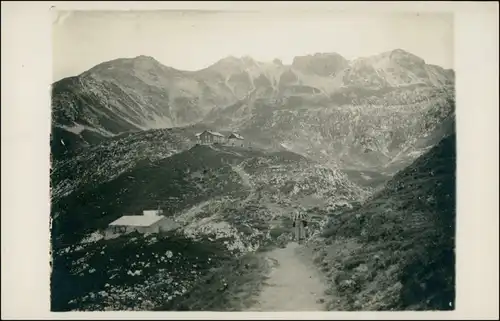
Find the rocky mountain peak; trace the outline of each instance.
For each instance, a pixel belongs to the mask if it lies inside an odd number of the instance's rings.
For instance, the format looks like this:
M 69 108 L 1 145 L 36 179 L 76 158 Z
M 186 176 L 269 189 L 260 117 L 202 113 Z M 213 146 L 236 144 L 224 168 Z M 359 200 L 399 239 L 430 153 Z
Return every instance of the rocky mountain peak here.
M 158 61 L 152 57 L 150 56 L 141 55 L 131 59 L 132 64 L 133 62 L 134 68 L 145 68 L 143 69 L 160 68 L 165 67 Z M 171 69 L 173 68 L 168 68 Z
M 255 64 L 256 62 L 251 56 L 247 55 L 246 55 L 241 58 L 241 61 L 246 64 Z
M 133 58 L 132 59 L 140 61 L 155 61 L 157 60 L 153 58 L 153 57 L 145 55 L 141 55 L 137 56 Z
M 242 58 L 239 58 L 231 55 L 221 59 L 207 68 L 209 70 L 216 71 L 222 74 L 232 74 L 232 73 L 241 71 L 244 64 Z
M 336 53 L 317 53 L 313 55 L 298 56 L 293 59 L 292 66 L 295 69 L 302 71 L 302 72 L 316 74 L 322 76 L 329 76 L 335 74 L 340 71 L 347 67 L 348 62 L 345 58 L 340 55 Z
M 391 50 L 389 57 L 391 60 L 403 66 L 412 65 L 412 64 L 419 65 L 425 65 L 425 60 L 417 56 L 402 49 L 396 49 L 392 51 Z
M 240 59 L 232 55 L 230 55 L 228 56 L 223 58 L 219 60 L 216 64 L 221 63 L 239 63 L 240 61 Z
M 282 66 L 283 64 L 282 60 L 278 58 L 274 58 L 276 59 L 273 59 L 273 62 L 274 64 Z
M 116 59 L 99 64 L 85 72 L 81 75 L 105 75 L 114 74 L 118 70 L 119 70 L 128 74 L 132 71 L 142 70 L 161 69 L 167 70 L 165 69 L 175 70 L 172 68 L 163 66 L 159 61 L 150 56 L 141 55 L 131 58 L 122 58 Z

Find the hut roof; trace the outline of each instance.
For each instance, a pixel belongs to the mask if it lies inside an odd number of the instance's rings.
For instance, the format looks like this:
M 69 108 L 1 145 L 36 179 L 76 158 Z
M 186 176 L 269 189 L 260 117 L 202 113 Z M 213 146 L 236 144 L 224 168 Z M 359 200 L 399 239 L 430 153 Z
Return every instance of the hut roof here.
M 235 138 L 241 140 L 245 139 L 240 135 L 236 133 L 231 133 L 228 138 Z
M 206 132 L 214 136 L 224 137 L 224 135 L 220 133 L 213 131 L 206 130 L 204 131 L 196 134 L 194 135 L 198 137 L 202 134 Z
M 164 218 L 164 216 L 158 215 L 159 216 L 145 215 L 131 215 L 129 216 L 123 216 L 109 224 L 111 226 L 150 226 L 155 223 Z

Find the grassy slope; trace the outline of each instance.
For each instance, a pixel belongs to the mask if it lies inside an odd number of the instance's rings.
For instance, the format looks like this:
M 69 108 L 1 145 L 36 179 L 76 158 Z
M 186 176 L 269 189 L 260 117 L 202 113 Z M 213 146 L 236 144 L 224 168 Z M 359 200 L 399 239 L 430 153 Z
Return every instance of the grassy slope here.
M 455 134 L 444 139 L 427 153 L 418 158 L 412 165 L 400 172 L 387 184 L 385 189 L 375 195 L 360 208 L 334 217 L 324 232 L 324 239 L 315 244 L 317 251 L 315 261 L 332 279 L 332 294 L 336 294 L 339 300 L 331 303 L 332 310 L 445 310 L 454 308 L 455 294 L 455 252 Z

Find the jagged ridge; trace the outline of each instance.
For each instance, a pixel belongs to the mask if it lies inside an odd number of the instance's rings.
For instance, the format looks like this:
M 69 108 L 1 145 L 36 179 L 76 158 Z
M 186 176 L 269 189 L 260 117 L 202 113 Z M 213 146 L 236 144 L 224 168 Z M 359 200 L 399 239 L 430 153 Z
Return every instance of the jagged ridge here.
M 372 110 L 374 106 L 397 107 L 398 112 L 407 106 L 411 109 L 426 109 L 453 95 L 454 72 L 427 64 L 421 59 L 402 50 L 396 50 L 371 57 L 348 61 L 336 53 L 326 53 L 297 57 L 291 65 L 284 65 L 278 61 L 267 63 L 256 61 L 249 57 L 228 57 L 203 70 L 191 72 L 165 67 L 151 57 L 140 56 L 132 59 L 119 59 L 101 64 L 78 76 L 61 80 L 53 85 L 53 117 L 52 150 L 54 158 L 62 157 L 64 151 L 94 143 L 105 137 L 109 137 L 123 132 L 165 127 L 183 126 L 199 122 L 210 123 L 241 131 L 246 130 L 249 135 L 262 125 L 252 117 L 275 116 L 267 110 L 297 109 L 297 105 L 305 110 L 321 108 L 328 110 L 334 107 L 353 105 Z M 351 120 L 350 127 L 357 127 L 357 122 Z M 259 104 L 267 105 L 266 109 L 258 108 Z M 272 136 L 280 136 L 280 132 L 268 134 Z M 346 119 L 355 119 L 355 113 Z M 407 113 L 408 120 L 415 116 Z M 279 140 L 275 144 L 285 143 Z M 330 142 L 328 137 L 322 138 Z

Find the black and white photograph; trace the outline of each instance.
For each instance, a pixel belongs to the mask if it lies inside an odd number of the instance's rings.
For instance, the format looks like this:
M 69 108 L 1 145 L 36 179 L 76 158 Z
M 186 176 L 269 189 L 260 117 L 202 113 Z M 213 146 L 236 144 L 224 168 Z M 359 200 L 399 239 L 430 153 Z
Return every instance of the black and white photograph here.
M 430 311 L 455 309 L 455 191 L 456 152 L 453 14 L 444 13 L 278 13 L 177 10 L 135 11 L 56 11 L 52 28 L 53 70 L 51 91 L 50 182 L 51 254 L 50 311 Z
M 498 320 L 499 312 L 499 90 L 499 2 L 237 1 L 5 1 L 1 2 L 1 178 L 1 320 L 78 319 L 171 319 L 420 320 L 453 319 Z

